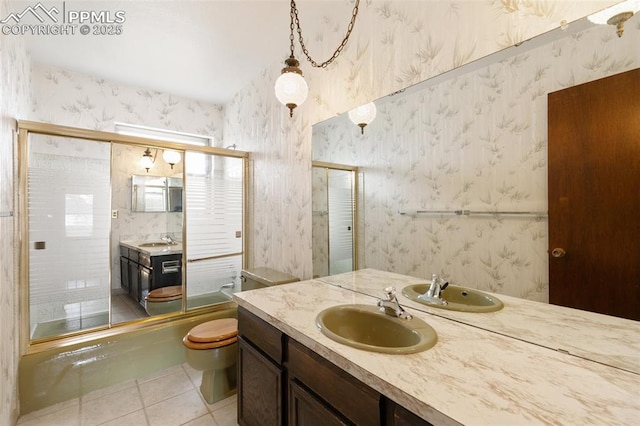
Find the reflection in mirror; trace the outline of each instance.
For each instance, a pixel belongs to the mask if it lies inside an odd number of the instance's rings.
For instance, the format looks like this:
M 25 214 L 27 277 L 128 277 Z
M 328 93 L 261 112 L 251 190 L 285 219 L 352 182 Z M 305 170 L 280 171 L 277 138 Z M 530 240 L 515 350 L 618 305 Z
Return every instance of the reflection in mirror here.
M 509 50 L 513 56 L 500 55 L 498 62 L 488 60 L 456 71 L 453 78 L 443 76 L 377 102 L 378 115 L 363 135 L 344 115 L 313 125 L 313 160 L 357 165 L 367 180 L 364 211 L 366 240 L 363 248 L 365 261 L 361 266 L 428 278 L 435 273 L 455 284 L 544 302 L 548 301 L 547 223 L 544 217 L 491 216 L 471 217 L 451 215 L 400 215 L 398 211 L 462 210 L 543 212 L 547 210 L 547 184 L 546 107 L 547 93 L 637 67 L 640 59 L 635 41 L 640 30 L 637 25 L 628 27 L 624 37 L 618 38 L 609 26 L 593 26 L 576 34 L 558 31 L 562 38 L 538 46 L 534 40 Z
M 313 278 L 357 270 L 357 205 L 356 199 L 357 187 L 357 168 L 335 164 L 316 163 L 313 165 L 312 184 L 313 220 L 312 226 L 313 262 Z
M 404 92 L 376 101 L 378 114 L 363 136 L 344 114 L 313 126 L 313 158 L 317 161 L 355 164 L 366 178 L 363 232 L 367 235 L 362 248 L 362 268 L 372 268 L 427 279 L 435 272 L 453 284 L 534 301 L 549 302 L 548 224 L 545 217 L 490 215 L 474 217 L 451 214 L 418 214 L 414 212 L 436 210 L 511 211 L 547 211 L 547 93 L 637 68 L 640 63 L 640 52 L 637 47 L 640 29 L 636 22 L 626 28 L 624 36 L 619 39 L 609 26 L 590 26 L 586 20 L 571 24 L 566 32 L 559 30 L 408 89 Z M 542 320 L 534 335 L 497 322 L 486 329 L 552 347 Z M 590 340 L 581 336 L 574 343 L 581 348 L 581 356 L 607 363 L 590 345 Z M 399 211 L 413 212 L 402 216 Z
M 132 175 L 132 181 L 131 185 L 132 191 L 132 211 L 137 212 L 178 212 L 182 211 L 182 178 L 171 177 L 140 175 Z
M 113 157 L 112 170 L 112 287 L 111 320 L 112 324 L 127 322 L 152 315 L 176 312 L 182 310 L 182 230 L 183 224 L 182 201 L 175 198 L 171 202 L 171 194 L 182 197 L 181 187 L 183 166 L 182 162 L 170 166 L 157 155 L 152 170 L 155 176 L 148 176 L 140 164 L 141 147 L 114 143 L 112 153 Z M 153 304 L 149 304 L 147 299 L 150 292 Z
M 109 185 L 110 143 L 36 134 L 31 134 L 28 140 L 28 187 L 29 213 L 28 217 L 29 311 L 29 335 L 32 340 L 37 340 L 109 325 L 109 240 L 110 229 L 109 206 Z
M 240 275 L 243 265 L 243 241 L 244 235 L 243 222 L 244 160 L 239 158 L 191 152 L 187 152 L 185 160 L 186 175 L 185 186 L 187 215 L 186 222 L 186 244 L 187 310 L 224 302 L 231 300 L 231 293 L 240 288 Z

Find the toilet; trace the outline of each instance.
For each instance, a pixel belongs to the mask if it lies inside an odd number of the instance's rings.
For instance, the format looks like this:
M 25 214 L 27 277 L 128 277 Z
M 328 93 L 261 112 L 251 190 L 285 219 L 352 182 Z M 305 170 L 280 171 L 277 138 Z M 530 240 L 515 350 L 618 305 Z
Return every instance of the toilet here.
M 170 286 L 166 287 L 157 288 L 149 292 L 145 299 L 145 309 L 150 316 L 163 314 L 181 311 L 182 307 L 182 286 Z
M 236 393 L 237 333 L 237 318 L 224 318 L 205 322 L 192 328 L 183 338 L 186 361 L 193 368 L 202 372 L 202 382 L 200 388 L 200 392 L 209 405 Z
M 200 391 L 207 403 L 211 404 L 236 393 L 237 373 L 237 318 L 225 318 L 206 322 L 192 328 L 183 339 L 186 360 L 189 365 L 196 370 L 203 371 Z M 299 281 L 297 277 L 265 267 L 250 269 L 244 269 L 241 273 L 241 290 L 244 291 L 256 289 Z

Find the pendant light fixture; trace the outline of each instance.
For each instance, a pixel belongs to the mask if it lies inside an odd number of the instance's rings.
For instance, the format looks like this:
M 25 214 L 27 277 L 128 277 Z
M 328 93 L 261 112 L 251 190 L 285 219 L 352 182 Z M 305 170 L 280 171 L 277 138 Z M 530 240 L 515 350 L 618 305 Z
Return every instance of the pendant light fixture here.
M 372 122 L 376 116 L 376 112 L 377 112 L 375 104 L 372 102 L 367 104 L 363 105 L 349 111 L 348 115 L 351 121 L 355 124 L 360 127 L 362 135 L 364 132 L 364 127 Z
M 624 23 L 640 10 L 640 0 L 627 0 L 589 16 L 588 19 L 595 24 L 607 25 L 615 25 L 617 29 L 616 32 L 619 38 L 621 37 L 624 31 Z
M 311 58 L 305 45 L 298 15 L 298 11 L 295 0 L 291 0 L 290 5 L 290 55 L 285 61 L 286 66 L 282 69 L 282 73 L 276 81 L 275 86 L 275 93 L 278 100 L 290 110 L 290 118 L 293 114 L 293 109 L 300 105 L 305 101 L 308 94 L 308 86 L 299 67 L 300 63 L 295 57 L 294 52 L 294 29 L 297 29 L 298 37 L 302 50 L 306 57 L 313 67 L 321 68 L 325 68 L 337 58 L 344 48 L 353 29 L 358 12 L 359 0 L 355 0 L 355 4 L 345 37 L 333 54 L 328 60 L 319 64 Z

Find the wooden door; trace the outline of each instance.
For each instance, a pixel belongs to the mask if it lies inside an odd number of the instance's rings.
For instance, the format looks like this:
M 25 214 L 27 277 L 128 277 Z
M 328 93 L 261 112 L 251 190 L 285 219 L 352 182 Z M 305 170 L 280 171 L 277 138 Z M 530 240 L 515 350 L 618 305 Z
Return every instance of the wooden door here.
M 637 320 L 640 320 L 640 68 L 620 74 L 548 94 L 548 138 L 549 166 L 548 170 L 550 303 Z

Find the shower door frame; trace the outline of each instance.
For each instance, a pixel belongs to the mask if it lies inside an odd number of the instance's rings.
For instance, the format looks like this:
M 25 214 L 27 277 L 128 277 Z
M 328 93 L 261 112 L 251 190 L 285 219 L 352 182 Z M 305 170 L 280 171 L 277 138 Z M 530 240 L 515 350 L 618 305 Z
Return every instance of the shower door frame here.
M 312 168 L 321 168 L 327 170 L 335 170 L 348 171 L 352 173 L 353 183 L 352 194 L 353 198 L 352 223 L 353 228 L 352 237 L 352 270 L 355 271 L 359 269 L 359 225 L 360 221 L 359 214 L 360 208 L 359 203 L 360 197 L 359 178 L 358 174 L 359 170 L 357 166 L 353 166 L 335 163 L 319 161 L 312 161 Z M 328 251 L 328 257 L 327 261 L 330 262 L 330 254 Z M 327 244 L 329 244 L 329 238 L 327 238 Z M 327 270 L 330 271 L 330 265 Z
M 192 145 L 108 132 L 37 122 L 19 120 L 17 124 L 18 141 L 17 158 L 17 168 L 18 188 L 15 239 L 19 245 L 18 273 L 19 277 L 19 301 L 20 313 L 19 326 L 20 354 L 24 355 L 105 337 L 129 332 L 169 321 L 176 320 L 229 308 L 234 302 L 225 303 L 191 310 L 183 310 L 178 313 L 167 316 L 151 317 L 119 324 L 108 324 L 103 327 L 91 329 L 63 336 L 58 336 L 34 342 L 30 337 L 29 270 L 28 165 L 28 142 L 30 134 L 79 139 L 144 147 L 182 151 L 191 151 L 214 155 L 239 158 L 243 159 L 242 248 L 242 269 L 247 267 L 249 240 L 247 236 L 248 210 L 249 152 L 220 148 Z M 183 213 L 183 243 L 186 243 L 186 216 L 188 212 Z M 183 271 L 185 270 L 183 257 Z

